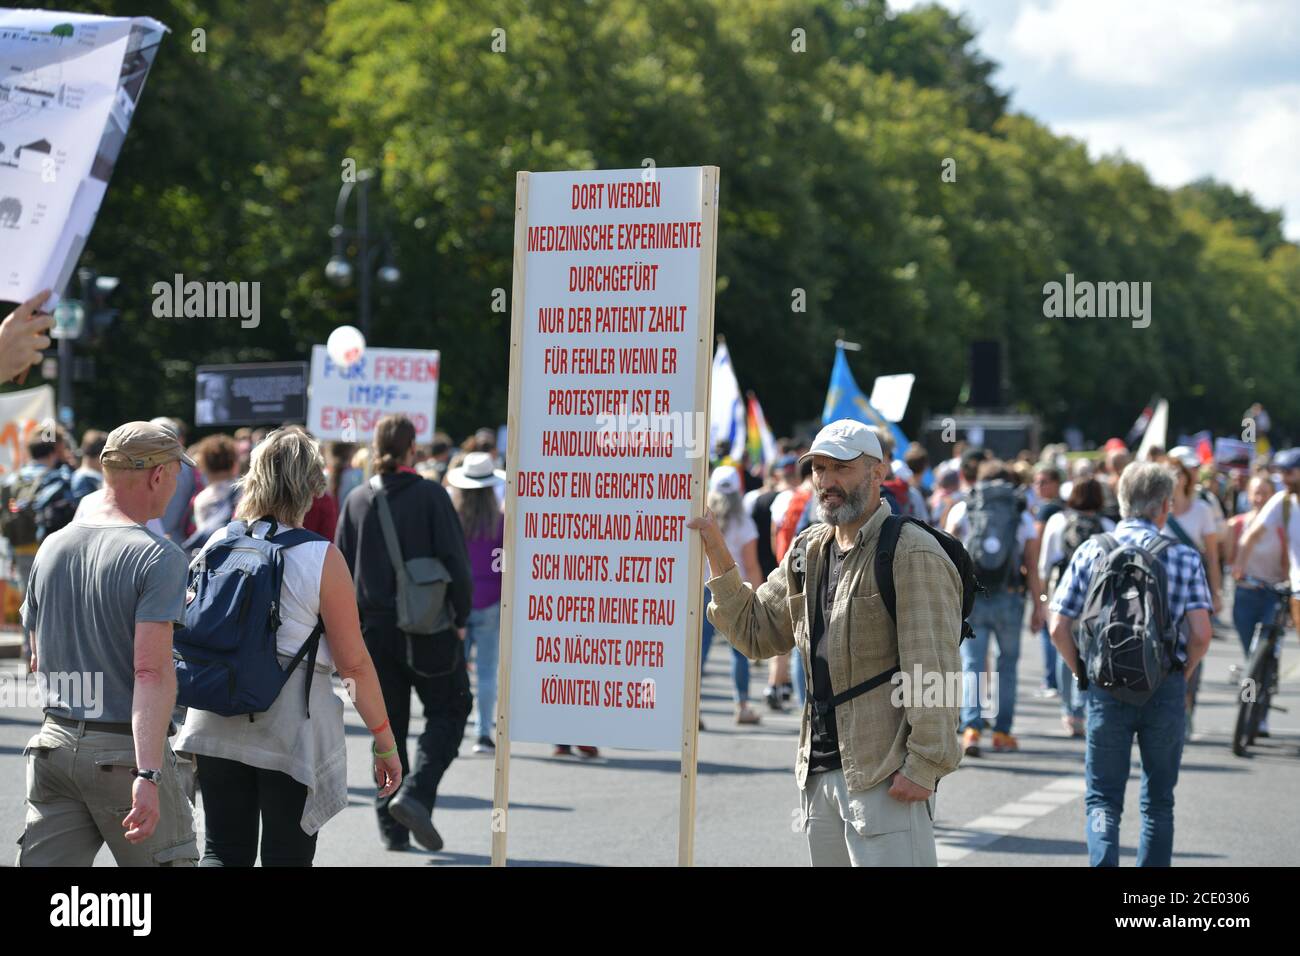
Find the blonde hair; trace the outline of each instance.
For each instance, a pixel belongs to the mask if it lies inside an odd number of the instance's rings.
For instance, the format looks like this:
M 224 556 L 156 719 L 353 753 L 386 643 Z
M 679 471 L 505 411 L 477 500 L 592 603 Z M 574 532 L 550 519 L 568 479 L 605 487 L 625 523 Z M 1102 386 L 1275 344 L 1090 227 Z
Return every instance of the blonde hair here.
M 240 480 L 241 495 L 236 514 L 240 520 L 253 521 L 268 515 L 283 525 L 300 526 L 315 499 L 326 490 L 323 459 L 318 443 L 299 426 L 287 426 L 273 431 L 252 451 L 248 473 Z

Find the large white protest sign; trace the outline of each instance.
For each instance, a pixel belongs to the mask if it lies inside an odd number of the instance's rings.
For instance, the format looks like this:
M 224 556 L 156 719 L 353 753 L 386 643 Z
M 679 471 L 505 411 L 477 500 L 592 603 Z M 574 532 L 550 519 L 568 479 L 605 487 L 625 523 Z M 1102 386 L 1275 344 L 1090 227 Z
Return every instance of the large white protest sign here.
M 415 425 L 418 443 L 431 443 L 435 432 L 437 395 L 440 370 L 440 353 L 435 350 L 368 348 L 361 359 L 351 366 L 339 366 L 330 358 L 324 345 L 314 345 L 312 353 L 307 428 L 317 439 L 366 443 L 371 440 L 376 423 L 387 414 L 406 414 Z
M 52 310 L 70 277 L 91 230 L 159 44 L 167 28 L 149 17 L 108 17 L 53 11 L 0 8 L 0 300 L 23 301 L 46 287 L 55 291 L 44 307 Z
M 28 442 L 41 423 L 52 423 L 54 419 L 54 391 L 48 384 L 34 388 L 0 394 L 0 476 L 8 474 L 22 466 L 28 460 L 27 449 Z
M 708 380 L 712 345 L 718 175 L 716 167 L 518 174 L 511 355 L 505 579 L 502 600 L 502 698 L 509 703 L 499 724 L 497 808 L 504 812 L 509 740 L 682 751 L 683 800 L 679 858 L 689 862 L 702 605 L 702 548 L 685 523 L 701 509 L 708 458 Z M 494 838 L 493 862 L 504 863 L 504 830 Z

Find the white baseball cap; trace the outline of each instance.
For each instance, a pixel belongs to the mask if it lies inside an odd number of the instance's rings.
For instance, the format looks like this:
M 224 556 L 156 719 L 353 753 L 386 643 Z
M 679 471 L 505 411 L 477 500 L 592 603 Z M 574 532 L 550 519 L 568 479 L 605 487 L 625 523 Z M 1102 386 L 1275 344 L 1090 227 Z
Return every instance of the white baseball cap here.
M 811 447 L 800 459 L 800 463 L 814 455 L 823 455 L 843 461 L 853 460 L 863 455 L 868 455 L 879 461 L 883 459 L 883 453 L 879 440 L 873 431 L 865 424 L 849 419 L 842 419 L 824 426 L 814 440 Z
M 739 473 L 735 467 L 730 465 L 719 465 L 711 474 L 709 482 L 709 491 L 724 494 L 736 493 L 742 491 L 742 483 Z

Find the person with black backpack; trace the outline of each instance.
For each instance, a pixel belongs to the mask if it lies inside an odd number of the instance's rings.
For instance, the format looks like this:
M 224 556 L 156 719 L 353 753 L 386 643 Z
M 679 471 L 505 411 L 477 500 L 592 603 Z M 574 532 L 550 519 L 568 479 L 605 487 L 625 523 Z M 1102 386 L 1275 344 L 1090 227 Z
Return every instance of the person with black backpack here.
M 343 704 L 334 691 L 330 674 L 337 671 L 372 736 L 372 776 L 381 800 L 398 790 L 404 773 L 376 667 L 363 640 L 349 570 L 343 555 L 330 541 L 301 527 L 309 507 L 325 489 L 324 462 L 317 443 L 298 426 L 289 426 L 272 431 L 253 451 L 233 522 L 213 533 L 190 566 L 183 626 L 173 637 L 178 704 L 188 709 L 174 749 L 193 755 L 205 816 L 206 844 L 200 866 L 249 867 L 260 857 L 263 866 L 311 866 L 320 828 L 349 804 Z
M 980 463 L 975 482 L 965 500 L 952 506 L 945 529 L 965 544 L 984 592 L 978 597 L 971 617 L 974 639 L 962 645 L 964 692 L 961 720 L 964 754 L 979 757 L 981 736 L 986 724 L 981 702 L 986 698 L 980 687 L 985 668 L 990 635 L 996 639 L 997 690 L 992 743 L 995 752 L 1017 751 L 1019 742 L 1011 733 L 1016 701 L 1018 661 L 1025 616 L 1026 593 L 1036 597 L 1042 589 L 1038 578 L 1038 533 L 1033 517 L 1009 467 L 996 458 Z M 1045 617 L 1042 604 L 1033 600 L 1029 628 L 1036 633 Z
M 1048 518 L 1042 529 L 1039 563 L 1039 576 L 1046 589 L 1039 597 L 1040 603 L 1048 600 L 1074 554 L 1083 543 L 1095 535 L 1112 532 L 1116 524 L 1098 513 L 1104 504 L 1104 494 L 1100 482 L 1090 477 L 1074 481 L 1064 510 L 1058 510 Z M 1054 652 L 1057 685 L 1061 707 L 1063 727 L 1071 737 L 1084 737 L 1084 699 L 1070 670 L 1063 659 Z
M 426 849 L 437 852 L 444 844 L 432 821 L 439 783 L 458 752 L 473 702 L 464 651 L 465 628 L 473 608 L 472 574 L 461 524 L 446 489 L 413 471 L 416 431 L 409 417 L 390 414 L 375 424 L 372 458 L 378 473 L 348 495 L 334 538 L 351 568 L 365 642 L 377 667 L 407 783 L 394 797 L 377 799 L 376 810 L 383 843 L 388 850 L 407 850 L 411 834 Z M 406 743 L 413 689 L 423 705 L 425 727 L 418 740 L 413 771 L 408 763 Z
M 1114 533 L 1093 537 L 1079 546 L 1063 574 L 1051 600 L 1053 642 L 1086 693 L 1086 838 L 1091 866 L 1118 866 L 1120 853 L 1119 834 L 1134 735 L 1138 739 L 1142 770 L 1142 825 L 1137 854 L 1138 866 L 1170 866 L 1173 854 L 1174 798 L 1184 741 L 1186 674 L 1194 670 L 1210 646 L 1212 599 L 1199 553 L 1162 535 L 1173 501 L 1174 479 L 1167 469 L 1155 463 L 1135 463 L 1125 468 L 1116 491 L 1122 518 Z
M 976 588 L 970 563 L 959 543 L 922 522 L 894 516 L 879 493 L 888 470 L 878 438 L 862 423 L 844 419 L 824 426 L 808 452 L 821 522 L 801 533 L 776 568 L 757 589 L 745 583 L 710 510 L 687 523 L 700 533 L 714 577 L 705 583 L 713 596 L 706 614 L 717 630 L 748 658 L 768 658 L 800 648 L 807 688 L 795 774 L 801 797 L 801 820 L 813 866 L 934 866 L 938 862 L 933 830 L 934 796 L 939 779 L 957 768 L 961 755 L 956 734 L 957 700 L 897 694 L 903 683 L 920 679 L 947 682 L 958 674 L 963 621 Z

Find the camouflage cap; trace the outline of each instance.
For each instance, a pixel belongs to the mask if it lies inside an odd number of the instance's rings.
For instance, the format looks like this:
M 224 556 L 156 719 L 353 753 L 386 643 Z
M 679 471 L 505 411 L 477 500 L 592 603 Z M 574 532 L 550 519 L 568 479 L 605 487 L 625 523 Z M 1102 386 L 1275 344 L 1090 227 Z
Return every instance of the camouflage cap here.
M 194 466 L 195 462 L 185 453 L 177 436 L 171 429 L 149 422 L 135 421 L 119 426 L 108 435 L 100 461 L 105 467 L 125 470 L 150 468 L 175 460 Z

